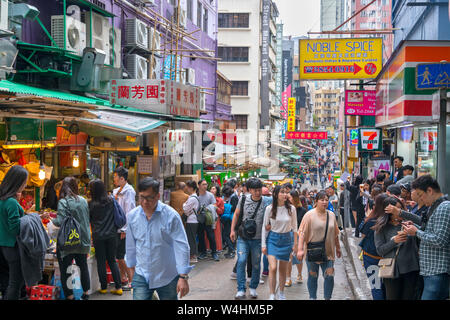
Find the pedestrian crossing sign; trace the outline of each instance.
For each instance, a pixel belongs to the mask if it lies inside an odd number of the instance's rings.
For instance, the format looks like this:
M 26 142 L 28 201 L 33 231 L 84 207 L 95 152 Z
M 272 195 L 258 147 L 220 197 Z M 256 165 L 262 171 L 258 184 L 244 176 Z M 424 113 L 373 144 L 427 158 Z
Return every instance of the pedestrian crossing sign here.
M 416 68 L 416 86 L 417 90 L 436 89 L 450 89 L 450 63 L 430 63 L 426 64 L 418 64 Z

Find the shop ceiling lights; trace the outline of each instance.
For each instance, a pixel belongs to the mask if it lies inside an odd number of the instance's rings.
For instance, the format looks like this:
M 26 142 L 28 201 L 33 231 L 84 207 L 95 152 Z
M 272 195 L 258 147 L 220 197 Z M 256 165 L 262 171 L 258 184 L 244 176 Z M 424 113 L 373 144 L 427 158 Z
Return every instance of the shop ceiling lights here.
M 73 157 L 73 166 L 74 168 L 78 168 L 80 163 L 79 162 L 79 157 L 77 153 L 75 153 L 75 155 Z

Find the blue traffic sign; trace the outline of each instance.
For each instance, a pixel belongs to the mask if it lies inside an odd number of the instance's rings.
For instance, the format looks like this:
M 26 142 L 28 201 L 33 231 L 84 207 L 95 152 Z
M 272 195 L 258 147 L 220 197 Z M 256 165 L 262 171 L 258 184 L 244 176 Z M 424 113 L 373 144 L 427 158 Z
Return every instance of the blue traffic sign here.
M 450 88 L 450 63 L 434 63 L 430 64 L 418 64 L 416 68 L 416 89 L 433 89 Z

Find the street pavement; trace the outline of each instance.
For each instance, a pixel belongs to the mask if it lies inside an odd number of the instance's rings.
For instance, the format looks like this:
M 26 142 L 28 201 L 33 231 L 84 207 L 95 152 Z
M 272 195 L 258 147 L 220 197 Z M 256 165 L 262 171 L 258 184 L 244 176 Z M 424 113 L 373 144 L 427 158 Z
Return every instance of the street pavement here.
M 237 259 L 225 259 L 221 254 L 221 260 L 217 262 L 213 260 L 203 260 L 195 264 L 195 268 L 190 273 L 190 278 L 189 282 L 190 290 L 189 294 L 181 300 L 233 300 L 237 290 L 237 281 L 229 278 L 236 260 Z M 344 261 L 342 258 L 335 261 L 335 269 L 334 288 L 332 298 L 334 300 L 355 300 L 349 285 L 345 270 Z M 308 300 L 309 296 L 307 288 L 307 267 L 304 263 L 302 273 L 304 281 L 300 284 L 294 283 L 298 272 L 295 265 L 292 270 L 292 277 L 293 283 L 291 287 L 285 288 L 285 295 L 288 300 Z M 91 295 L 90 300 L 132 300 L 132 292 L 124 292 L 123 296 L 115 296 L 109 293 L 105 295 L 97 293 Z M 260 284 L 257 290 L 259 300 L 267 300 L 269 297 L 268 277 L 262 277 L 264 284 Z M 323 300 L 323 277 L 320 270 L 317 296 L 318 300 Z

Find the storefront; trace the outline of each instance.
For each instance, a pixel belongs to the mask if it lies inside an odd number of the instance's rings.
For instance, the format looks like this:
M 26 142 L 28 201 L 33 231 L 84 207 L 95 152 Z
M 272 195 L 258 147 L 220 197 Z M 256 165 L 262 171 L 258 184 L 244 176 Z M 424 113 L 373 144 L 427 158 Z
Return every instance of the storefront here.
M 384 151 L 387 155 L 392 154 L 404 157 L 403 165 L 412 165 L 415 169 L 414 176 L 419 176 L 425 174 L 430 174 L 436 177 L 437 171 L 437 143 L 438 135 L 437 124 L 439 120 L 439 100 L 436 101 L 436 90 L 416 90 L 416 66 L 420 63 L 430 63 L 445 60 L 450 61 L 450 41 L 403 41 L 392 55 L 377 78 L 377 92 L 376 127 L 387 129 L 392 136 L 392 142 L 389 150 Z M 447 138 L 447 148 L 450 148 L 450 142 Z

